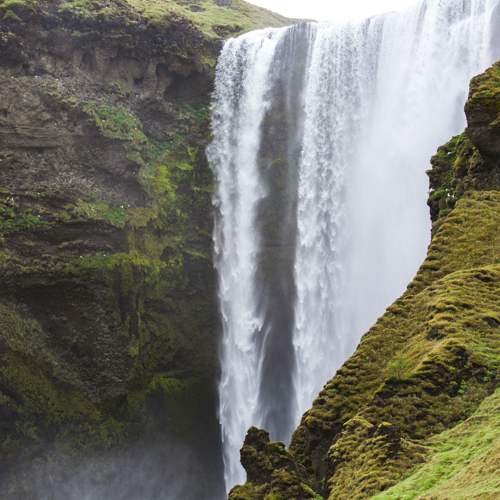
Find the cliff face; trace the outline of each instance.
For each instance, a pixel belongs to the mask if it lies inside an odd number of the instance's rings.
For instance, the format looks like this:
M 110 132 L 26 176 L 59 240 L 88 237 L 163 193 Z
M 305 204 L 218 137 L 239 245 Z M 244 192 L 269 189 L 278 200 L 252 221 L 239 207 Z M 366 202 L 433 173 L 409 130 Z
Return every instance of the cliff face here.
M 498 297 L 500 278 L 500 243 L 498 229 L 500 220 L 500 67 L 499 63 L 472 81 L 466 111 L 468 126 L 466 131 L 438 150 L 429 172 L 431 187 L 429 202 L 434 223 L 432 241 L 425 261 L 404 295 L 392 305 L 364 337 L 356 352 L 327 384 L 303 419 L 295 433 L 289 450 L 269 442 L 268 436 L 252 428 L 242 449 L 242 462 L 248 473 L 248 483 L 231 491 L 230 499 L 303 499 L 322 498 L 315 491 L 332 500 L 369 498 L 383 491 L 379 498 L 449 498 L 449 491 L 455 491 L 453 498 L 494 498 L 500 487 L 494 473 L 500 442 L 494 432 L 498 395 L 494 393 L 499 362 L 498 351 L 500 316 Z M 407 481 L 389 489 L 407 476 Z
M 216 311 L 211 253 L 211 175 L 203 152 L 209 138 L 209 101 L 220 36 L 268 24 L 283 24 L 285 20 L 239 1 L 221 7 L 212 1 L 158 2 L 152 0 L 66 1 L 0 0 L 0 325 L 0 490 L 2 498 L 36 495 L 35 475 L 51 464 L 51 475 L 58 481 L 58 464 L 90 454 L 101 453 L 147 440 L 165 445 L 163 460 L 173 460 L 167 453 L 173 438 L 188 447 L 201 471 L 199 485 L 190 493 L 195 499 L 198 487 L 215 499 L 220 492 L 220 465 L 218 428 L 215 417 Z

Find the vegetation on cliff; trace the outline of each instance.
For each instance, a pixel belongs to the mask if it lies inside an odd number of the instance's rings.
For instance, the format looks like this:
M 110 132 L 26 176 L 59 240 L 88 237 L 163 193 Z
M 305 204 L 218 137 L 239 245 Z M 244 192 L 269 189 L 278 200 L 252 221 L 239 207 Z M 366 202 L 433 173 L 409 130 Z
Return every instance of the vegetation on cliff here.
M 392 305 L 364 337 L 356 352 L 327 384 L 303 419 L 292 439 L 286 467 L 275 470 L 272 474 L 287 473 L 288 483 L 306 484 L 329 499 L 359 499 L 371 497 L 408 478 L 378 498 L 447 498 L 450 491 L 456 492 L 459 498 L 493 498 L 500 493 L 500 485 L 495 477 L 495 458 L 499 452 L 494 430 L 497 395 L 495 390 L 500 358 L 498 350 L 500 318 L 498 299 L 500 276 L 500 128 L 500 67 L 499 63 L 472 81 L 466 110 L 468 125 L 466 132 L 441 148 L 432 160 L 430 206 L 434 224 L 432 241 L 425 261 L 404 295 Z M 247 484 L 232 491 L 231 499 L 312 499 L 315 495 L 302 491 L 294 496 L 287 496 L 286 489 L 278 490 L 266 473 L 262 453 L 272 454 L 262 447 L 249 464 L 246 442 L 242 450 L 243 466 L 251 473 Z
M 284 26 L 290 23 L 289 19 L 241 0 L 112 0 L 108 1 L 96 0 L 62 0 L 55 2 L 56 7 L 50 6 L 51 2 L 31 0 L 0 0 L 0 17 L 7 21 L 22 22 L 23 14 L 38 14 L 50 11 L 74 22 L 85 20 L 92 20 L 98 22 L 108 22 L 113 21 L 124 26 L 145 23 L 153 23 L 159 26 L 165 26 L 180 19 L 187 21 L 200 31 L 207 40 L 217 40 L 224 37 L 259 28 Z
M 408 500 L 418 498 L 449 498 L 465 500 L 474 499 L 496 499 L 500 488 L 500 479 L 497 474 L 500 449 L 500 437 L 498 431 L 500 424 L 500 394 L 498 388 L 493 395 L 485 399 L 471 417 L 455 427 L 429 439 L 428 443 L 426 463 L 417 469 L 414 473 L 394 487 L 376 496 L 373 500 Z

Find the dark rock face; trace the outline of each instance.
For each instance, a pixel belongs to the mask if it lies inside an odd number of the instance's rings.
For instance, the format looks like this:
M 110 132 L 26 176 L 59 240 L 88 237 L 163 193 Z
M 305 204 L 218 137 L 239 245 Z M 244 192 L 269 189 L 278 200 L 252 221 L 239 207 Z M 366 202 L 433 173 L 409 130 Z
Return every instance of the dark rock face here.
M 466 111 L 468 119 L 468 128 L 467 133 L 474 145 L 487 157 L 498 157 L 500 152 L 500 64 L 497 63 L 485 73 L 474 78 L 471 83 L 471 87 L 469 99 L 466 106 Z
M 0 497 L 28 498 L 39 485 L 32 479 L 50 463 L 54 481 L 63 480 L 57 463 L 72 459 L 78 467 L 80 456 L 133 446 L 135 450 L 151 440 L 159 451 L 158 477 L 169 470 L 167 449 L 174 440 L 193 459 L 184 466 L 200 469 L 199 484 L 182 498 L 220 497 L 222 482 L 218 427 L 215 415 L 215 387 L 217 334 L 213 271 L 211 261 L 211 175 L 203 152 L 209 136 L 209 102 L 217 44 L 204 38 L 191 23 L 175 17 L 163 26 L 147 23 L 118 2 L 121 14 L 89 18 L 58 9 L 58 2 L 39 2 L 35 11 L 23 6 L 0 12 L 0 106 L 0 416 Z M 34 468 L 26 472 L 24 464 L 37 460 Z

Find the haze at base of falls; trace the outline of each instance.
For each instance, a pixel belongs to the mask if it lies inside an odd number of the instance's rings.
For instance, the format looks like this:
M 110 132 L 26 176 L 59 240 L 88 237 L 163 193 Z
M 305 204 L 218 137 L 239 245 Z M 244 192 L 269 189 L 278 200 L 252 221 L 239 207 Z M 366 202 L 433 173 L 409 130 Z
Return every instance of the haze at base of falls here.
M 272 438 L 287 441 L 303 413 L 323 386 L 355 348 L 361 336 L 406 287 L 424 257 L 430 236 L 430 221 L 426 204 L 428 187 L 426 168 L 436 148 L 465 127 L 463 108 L 470 78 L 493 61 L 493 43 L 500 27 L 491 20 L 499 0 L 427 0 L 412 9 L 346 25 L 305 24 L 278 30 L 260 30 L 227 42 L 219 60 L 213 109 L 214 140 L 207 152 L 217 180 L 215 246 L 222 325 L 220 411 L 227 489 L 245 479 L 238 455 L 247 429 L 253 424 L 270 430 Z

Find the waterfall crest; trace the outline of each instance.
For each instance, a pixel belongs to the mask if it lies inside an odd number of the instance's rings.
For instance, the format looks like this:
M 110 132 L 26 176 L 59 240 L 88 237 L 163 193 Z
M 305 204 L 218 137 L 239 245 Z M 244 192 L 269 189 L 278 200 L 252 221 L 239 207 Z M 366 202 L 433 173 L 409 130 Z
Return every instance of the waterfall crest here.
M 427 0 L 403 12 L 374 17 L 363 22 L 340 25 L 308 23 L 282 29 L 260 30 L 226 42 L 218 63 L 212 118 L 214 139 L 207 153 L 216 177 L 214 240 L 222 327 L 220 398 L 219 416 L 222 428 L 226 489 L 246 479 L 239 463 L 239 451 L 247 429 L 253 424 L 268 429 L 273 439 L 288 441 L 299 419 L 323 385 L 354 350 L 362 334 L 402 292 L 424 257 L 430 236 L 430 222 L 426 203 L 428 186 L 425 169 L 435 148 L 464 127 L 463 107 L 470 78 L 494 61 L 494 41 L 499 37 L 498 0 Z

